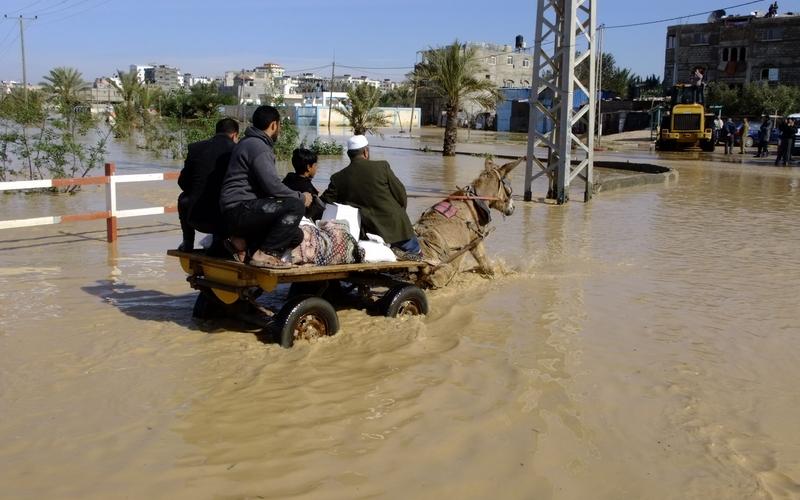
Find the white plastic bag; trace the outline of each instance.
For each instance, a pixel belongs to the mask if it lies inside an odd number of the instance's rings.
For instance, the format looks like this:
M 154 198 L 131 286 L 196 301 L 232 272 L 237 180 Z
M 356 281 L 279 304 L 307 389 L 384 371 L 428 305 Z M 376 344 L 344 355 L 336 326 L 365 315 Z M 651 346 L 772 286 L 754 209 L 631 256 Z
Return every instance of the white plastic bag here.
M 357 208 L 347 205 L 336 203 L 327 204 L 322 216 L 321 220 L 325 221 L 332 220 L 339 220 L 347 222 L 350 233 L 357 242 L 359 240 L 360 230 L 360 215 Z
M 384 241 L 382 237 L 370 233 L 366 233 L 368 240 L 363 240 L 358 242 L 360 248 L 364 249 L 364 262 L 368 262 L 372 263 L 377 262 L 396 262 L 397 258 L 392 250 Z

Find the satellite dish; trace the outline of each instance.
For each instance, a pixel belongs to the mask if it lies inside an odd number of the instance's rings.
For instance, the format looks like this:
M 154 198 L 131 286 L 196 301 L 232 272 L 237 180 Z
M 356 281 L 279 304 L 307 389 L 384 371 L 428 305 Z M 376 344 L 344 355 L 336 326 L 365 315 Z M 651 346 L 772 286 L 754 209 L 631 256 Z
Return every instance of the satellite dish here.
M 712 23 L 717 22 L 723 18 L 726 14 L 726 11 L 723 9 L 713 11 L 709 16 L 708 19 L 708 23 Z

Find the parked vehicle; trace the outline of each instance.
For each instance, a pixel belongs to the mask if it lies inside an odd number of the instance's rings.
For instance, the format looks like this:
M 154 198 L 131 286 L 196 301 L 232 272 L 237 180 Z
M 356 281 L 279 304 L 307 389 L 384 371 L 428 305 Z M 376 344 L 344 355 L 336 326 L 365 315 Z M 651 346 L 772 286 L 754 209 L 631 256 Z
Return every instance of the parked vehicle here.
M 795 139 L 794 147 L 792 150 L 792 156 L 800 156 L 800 129 L 799 127 Z M 787 117 L 795 120 L 795 126 L 797 126 L 800 121 L 800 113 L 794 113 L 796 114 L 791 114 Z
M 758 145 L 758 135 L 761 127 L 760 123 L 752 123 L 751 121 L 748 136 L 745 140 L 745 147 L 752 147 Z M 775 126 L 773 127 L 770 133 L 769 144 L 778 144 L 780 137 L 780 133 Z M 738 145 L 741 139 L 741 123 L 737 127 L 737 135 L 735 138 L 735 144 Z

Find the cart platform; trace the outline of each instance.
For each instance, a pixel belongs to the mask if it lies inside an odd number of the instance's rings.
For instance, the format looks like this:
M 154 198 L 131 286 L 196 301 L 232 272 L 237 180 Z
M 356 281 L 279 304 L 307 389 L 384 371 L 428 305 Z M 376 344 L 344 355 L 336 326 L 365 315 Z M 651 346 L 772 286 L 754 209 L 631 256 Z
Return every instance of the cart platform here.
M 347 264 L 323 266 L 305 265 L 282 269 L 259 268 L 231 260 L 208 256 L 201 252 L 187 252 L 168 250 L 167 255 L 178 258 L 191 286 L 200 292 L 192 314 L 199 319 L 212 319 L 221 315 L 232 315 L 244 305 L 252 306 L 272 317 L 272 326 L 278 331 L 283 347 L 290 347 L 296 340 L 334 334 L 338 329 L 338 317 L 330 301 L 323 298 L 331 283 L 347 282 L 366 299 L 374 288 L 387 288 L 375 305 L 382 314 L 389 316 L 426 314 L 428 309 L 426 295 L 416 284 L 431 268 L 424 262 L 407 261 Z M 278 284 L 292 283 L 288 300 L 277 314 L 258 305 L 254 300 L 264 292 L 273 292 Z

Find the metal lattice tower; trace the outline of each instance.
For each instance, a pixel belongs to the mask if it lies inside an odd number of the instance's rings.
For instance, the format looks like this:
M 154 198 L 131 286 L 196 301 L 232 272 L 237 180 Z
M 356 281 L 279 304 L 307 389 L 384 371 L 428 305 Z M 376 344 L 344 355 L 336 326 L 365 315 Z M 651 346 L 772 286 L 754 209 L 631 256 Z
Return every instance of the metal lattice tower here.
M 532 198 L 531 186 L 534 180 L 545 174 L 550 180 L 547 198 L 554 198 L 559 205 L 568 201 L 570 184 L 578 176 L 586 182 L 585 201 L 591 200 L 593 179 L 593 154 L 596 108 L 596 0 L 538 0 L 529 119 L 528 144 L 524 199 L 529 202 Z M 586 105 L 574 110 L 574 96 L 578 88 L 589 98 Z M 537 147 L 547 149 L 547 159 L 538 159 L 534 154 Z M 535 163 L 541 170 L 534 175 L 533 168 Z

